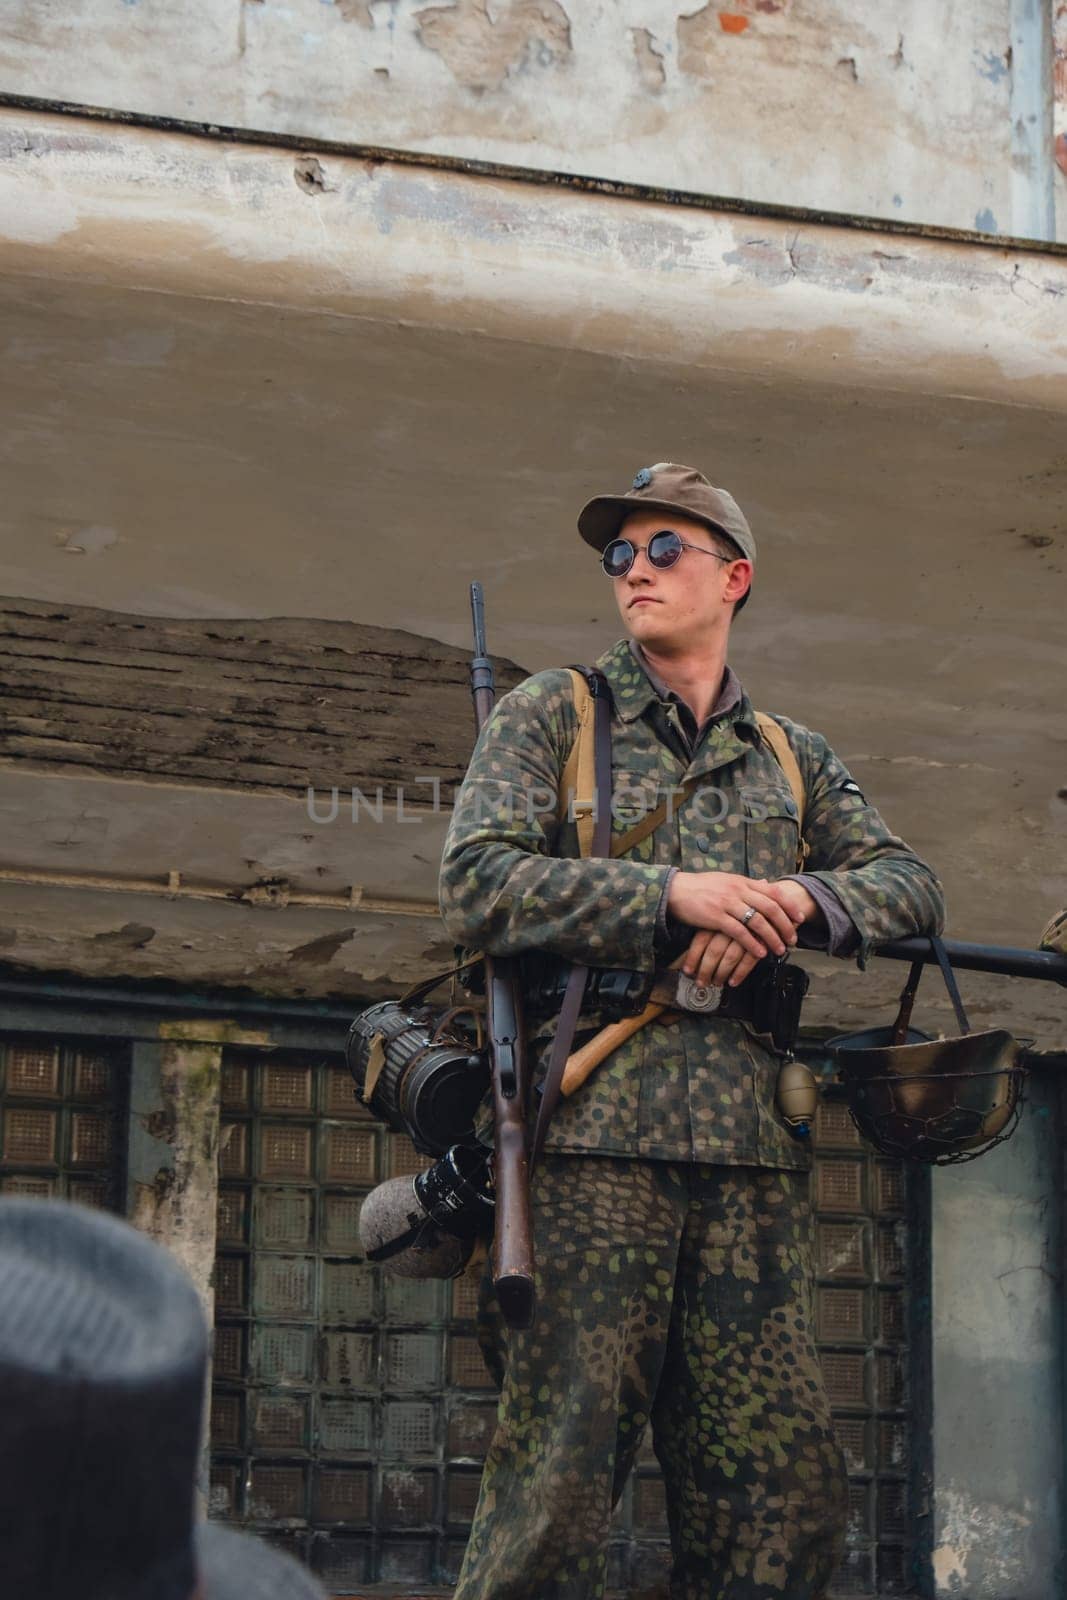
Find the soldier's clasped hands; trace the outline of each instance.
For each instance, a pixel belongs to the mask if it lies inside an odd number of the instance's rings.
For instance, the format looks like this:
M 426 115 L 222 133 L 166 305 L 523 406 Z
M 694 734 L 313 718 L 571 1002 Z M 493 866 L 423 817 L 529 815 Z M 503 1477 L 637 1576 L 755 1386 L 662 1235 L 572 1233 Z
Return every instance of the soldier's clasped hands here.
M 797 927 L 819 913 L 816 902 L 804 886 L 793 879 L 768 882 L 730 873 L 680 871 L 674 874 L 668 893 L 668 910 L 673 917 L 697 930 L 683 960 L 683 972 L 706 985 L 739 985 L 766 954 L 782 955 L 797 943 Z

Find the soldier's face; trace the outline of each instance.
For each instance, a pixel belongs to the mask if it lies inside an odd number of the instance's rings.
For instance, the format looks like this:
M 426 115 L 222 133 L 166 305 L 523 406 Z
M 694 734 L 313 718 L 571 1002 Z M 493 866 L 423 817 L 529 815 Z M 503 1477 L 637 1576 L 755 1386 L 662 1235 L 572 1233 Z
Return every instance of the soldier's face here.
M 714 539 L 705 525 L 689 518 L 644 509 L 627 516 L 618 536 L 641 548 L 627 574 L 612 580 L 616 601 L 626 629 L 638 642 L 675 649 L 705 644 L 710 633 L 728 630 L 735 602 L 746 591 L 752 570 L 748 561 L 719 561 Z M 654 534 L 665 528 L 675 532 L 693 549 L 685 549 L 676 564 L 666 570 L 651 566 L 644 548 Z

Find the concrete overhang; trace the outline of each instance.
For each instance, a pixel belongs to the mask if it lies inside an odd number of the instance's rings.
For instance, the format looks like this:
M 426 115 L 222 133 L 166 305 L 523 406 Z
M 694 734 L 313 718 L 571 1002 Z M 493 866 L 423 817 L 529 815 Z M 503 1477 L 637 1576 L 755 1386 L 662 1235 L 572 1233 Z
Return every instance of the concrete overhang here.
M 574 534 L 574 512 L 591 492 L 627 485 L 636 467 L 664 457 L 696 461 L 737 494 L 761 541 L 757 593 L 737 628 L 735 662 L 757 703 L 824 730 L 866 791 L 944 875 L 955 936 L 1032 945 L 1045 917 L 1067 898 L 1064 553 L 1067 546 L 1067 254 L 753 215 L 323 150 L 303 152 L 11 109 L 0 116 L 0 277 L 3 593 L 146 615 L 352 619 L 464 645 L 468 580 L 485 581 L 493 647 L 528 668 L 593 657 L 618 630 L 601 576 Z M 1011 1016 L 1049 1043 L 1067 1032 L 1061 995 L 984 988 L 975 1012 Z M 861 977 L 841 966 L 819 979 L 827 1016 L 868 1014 L 901 974 Z M 413 964 L 439 941 L 431 923 L 402 918 L 393 944 Z M 349 839 L 338 882 L 371 881 Z M 105 845 L 71 869 L 120 871 Z M 359 960 L 317 988 L 359 988 Z M 315 941 L 318 913 L 304 913 L 293 947 Z M 52 891 L 23 891 L 21 926 Z M 99 929 L 122 920 L 93 899 Z

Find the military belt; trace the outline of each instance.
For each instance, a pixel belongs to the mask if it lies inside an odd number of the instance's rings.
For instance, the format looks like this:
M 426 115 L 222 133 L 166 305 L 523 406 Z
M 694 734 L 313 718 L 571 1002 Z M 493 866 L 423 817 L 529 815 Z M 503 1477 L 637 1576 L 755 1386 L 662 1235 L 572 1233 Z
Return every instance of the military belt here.
M 808 978 L 804 970 L 782 959 L 768 957 L 759 962 L 747 980 L 736 988 L 702 984 L 676 969 L 666 967 L 648 975 L 621 969 L 590 969 L 584 1009 L 615 1020 L 640 1015 L 650 1002 L 693 1015 L 740 1021 L 758 1035 L 772 1038 L 777 1050 L 787 1054 L 793 1049 Z M 539 1020 L 557 1015 L 562 1001 L 568 968 L 565 963 L 541 954 L 522 958 L 524 992 L 528 1014 Z
M 747 1014 L 747 1002 L 743 1007 L 743 1012 L 731 1011 L 730 1001 L 740 993 L 723 986 L 706 985 L 675 969 L 668 968 L 655 973 L 648 993 L 648 1001 L 665 1005 L 672 1009 L 704 1014 Z
M 650 975 L 623 969 L 591 969 L 584 1009 L 611 1014 L 619 1018 L 640 1014 L 649 1003 L 659 1003 L 672 1009 L 707 1015 L 715 1014 L 748 1020 L 752 1009 L 752 991 L 743 985 L 736 989 L 702 984 L 674 968 L 662 968 Z M 562 1000 L 568 971 L 567 964 L 552 960 L 523 958 L 523 972 L 528 1011 L 537 1016 L 554 1016 Z

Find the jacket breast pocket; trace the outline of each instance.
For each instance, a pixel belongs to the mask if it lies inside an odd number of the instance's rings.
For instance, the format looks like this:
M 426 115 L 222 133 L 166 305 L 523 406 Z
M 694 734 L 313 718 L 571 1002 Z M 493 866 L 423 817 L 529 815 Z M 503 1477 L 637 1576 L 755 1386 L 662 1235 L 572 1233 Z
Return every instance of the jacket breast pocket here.
M 772 880 L 793 874 L 798 870 L 799 826 L 796 803 L 790 791 L 751 786 L 740 789 L 740 798 L 744 815 L 746 873 L 750 878 Z

